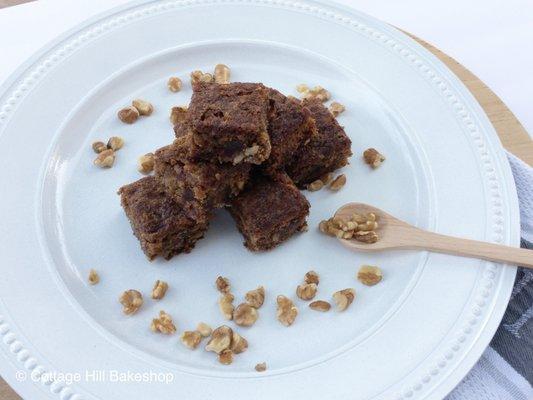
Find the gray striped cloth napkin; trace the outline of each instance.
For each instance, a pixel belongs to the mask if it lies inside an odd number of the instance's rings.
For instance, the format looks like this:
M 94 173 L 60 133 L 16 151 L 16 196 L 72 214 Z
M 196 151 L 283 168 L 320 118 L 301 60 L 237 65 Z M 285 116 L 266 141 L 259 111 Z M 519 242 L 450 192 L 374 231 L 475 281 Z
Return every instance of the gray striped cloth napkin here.
M 463 380 L 445 400 L 533 400 L 533 269 L 519 268 L 509 304 L 499 327 L 489 346 L 475 366 Z M 509 160 L 516 184 L 520 206 L 522 247 L 533 249 L 533 169 L 512 155 L 508 154 Z

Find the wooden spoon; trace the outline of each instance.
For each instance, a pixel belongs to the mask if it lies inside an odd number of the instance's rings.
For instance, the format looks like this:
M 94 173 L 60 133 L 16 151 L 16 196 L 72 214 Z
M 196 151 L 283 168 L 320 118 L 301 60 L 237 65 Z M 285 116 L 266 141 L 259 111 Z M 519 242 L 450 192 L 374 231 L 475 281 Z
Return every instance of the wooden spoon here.
M 350 203 L 343 206 L 335 213 L 335 217 L 348 221 L 354 213 L 361 214 L 374 213 L 377 217 L 378 227 L 375 232 L 379 235 L 380 239 L 375 243 L 369 244 L 352 239 L 339 239 L 348 247 L 363 251 L 377 251 L 391 249 L 418 249 L 482 259 L 533 268 L 533 250 L 523 249 L 466 239 L 457 238 L 422 230 L 398 219 L 379 209 L 363 203 Z

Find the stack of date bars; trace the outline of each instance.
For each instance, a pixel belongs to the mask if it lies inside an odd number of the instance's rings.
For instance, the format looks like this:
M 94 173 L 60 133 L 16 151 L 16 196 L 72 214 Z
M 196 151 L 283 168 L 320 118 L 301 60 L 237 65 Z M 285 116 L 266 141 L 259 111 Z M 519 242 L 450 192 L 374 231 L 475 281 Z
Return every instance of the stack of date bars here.
M 208 229 L 209 222 L 217 208 L 228 208 L 245 240 L 244 245 L 253 251 L 268 250 L 288 239 L 295 233 L 306 229 L 310 205 L 298 189 L 347 164 L 351 151 L 351 142 L 328 109 L 318 100 L 298 100 L 284 95 L 259 83 L 230 83 L 226 84 L 195 82 L 193 86 L 193 95 L 187 112 L 174 128 L 176 138 L 173 143 L 155 151 L 155 174 L 122 187 L 119 191 L 123 207 L 143 250 L 149 259 L 159 256 L 169 259 L 174 255 L 191 250 Z

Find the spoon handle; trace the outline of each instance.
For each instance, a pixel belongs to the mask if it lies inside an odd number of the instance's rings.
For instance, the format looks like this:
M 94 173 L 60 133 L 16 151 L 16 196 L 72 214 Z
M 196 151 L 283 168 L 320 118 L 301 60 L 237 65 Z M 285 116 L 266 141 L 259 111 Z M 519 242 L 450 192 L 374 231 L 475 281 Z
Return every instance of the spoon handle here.
M 533 269 L 533 250 L 518 248 L 467 239 L 458 238 L 439 234 L 431 232 L 424 232 L 424 234 L 415 235 L 413 243 L 413 246 L 419 249 L 425 249 L 435 252 L 479 258 L 491 261 L 500 262 L 516 265 Z

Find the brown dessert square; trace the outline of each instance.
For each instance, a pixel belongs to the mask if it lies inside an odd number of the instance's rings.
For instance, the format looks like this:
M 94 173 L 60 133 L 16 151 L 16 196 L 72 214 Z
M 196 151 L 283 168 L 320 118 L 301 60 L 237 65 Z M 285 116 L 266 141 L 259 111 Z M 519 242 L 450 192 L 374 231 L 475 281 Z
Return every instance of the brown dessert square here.
M 173 144 L 163 147 L 155 152 L 155 173 L 157 177 L 164 186 L 169 194 L 178 200 L 182 199 L 189 200 L 195 199 L 203 206 L 210 209 L 224 206 L 244 188 L 249 176 L 251 164 L 247 163 L 242 163 L 235 165 L 228 163 L 221 164 L 217 162 L 199 161 L 192 162 L 189 158 L 189 153 L 192 141 L 191 133 L 177 138 Z
M 306 218 L 309 213 L 310 204 L 292 182 L 283 172 L 274 177 L 257 176 L 253 178 L 253 182 L 238 196 L 232 202 L 229 211 L 235 220 L 238 228 L 245 238 L 245 246 L 254 251 L 271 249 L 289 238 L 295 233 L 306 228 Z
M 344 166 L 348 163 L 348 158 L 352 155 L 351 148 L 351 142 L 343 129 L 328 109 L 318 100 L 303 100 L 302 105 L 308 108 L 315 121 L 317 132 L 310 140 L 297 151 L 292 162 L 286 168 L 287 173 L 298 187 L 303 188 L 308 184 L 320 178 L 326 174 Z
M 161 256 L 168 259 L 175 255 L 183 252 L 188 253 L 195 245 L 196 241 L 202 238 L 208 226 L 209 215 L 200 205 L 191 201 L 179 203 L 166 193 L 162 184 L 153 176 L 149 176 L 120 188 L 121 203 L 130 222 L 135 236 L 139 239 L 141 246 L 147 257 L 151 260 L 157 256 Z
M 191 153 L 194 158 L 237 164 L 243 162 L 259 164 L 269 157 L 271 148 L 267 127 L 268 91 L 262 84 L 250 83 L 238 83 L 222 84 L 198 82 L 193 85 L 193 93 L 188 112 L 188 117 L 192 128 L 194 145 Z
M 308 142 L 312 136 L 316 133 L 315 123 L 309 110 L 301 104 L 301 102 L 294 98 L 287 97 L 275 89 L 269 89 L 269 99 L 268 132 L 270 137 L 271 149 L 270 157 L 260 166 L 267 172 L 271 173 L 272 171 L 281 170 L 292 160 L 297 149 L 302 145 Z

